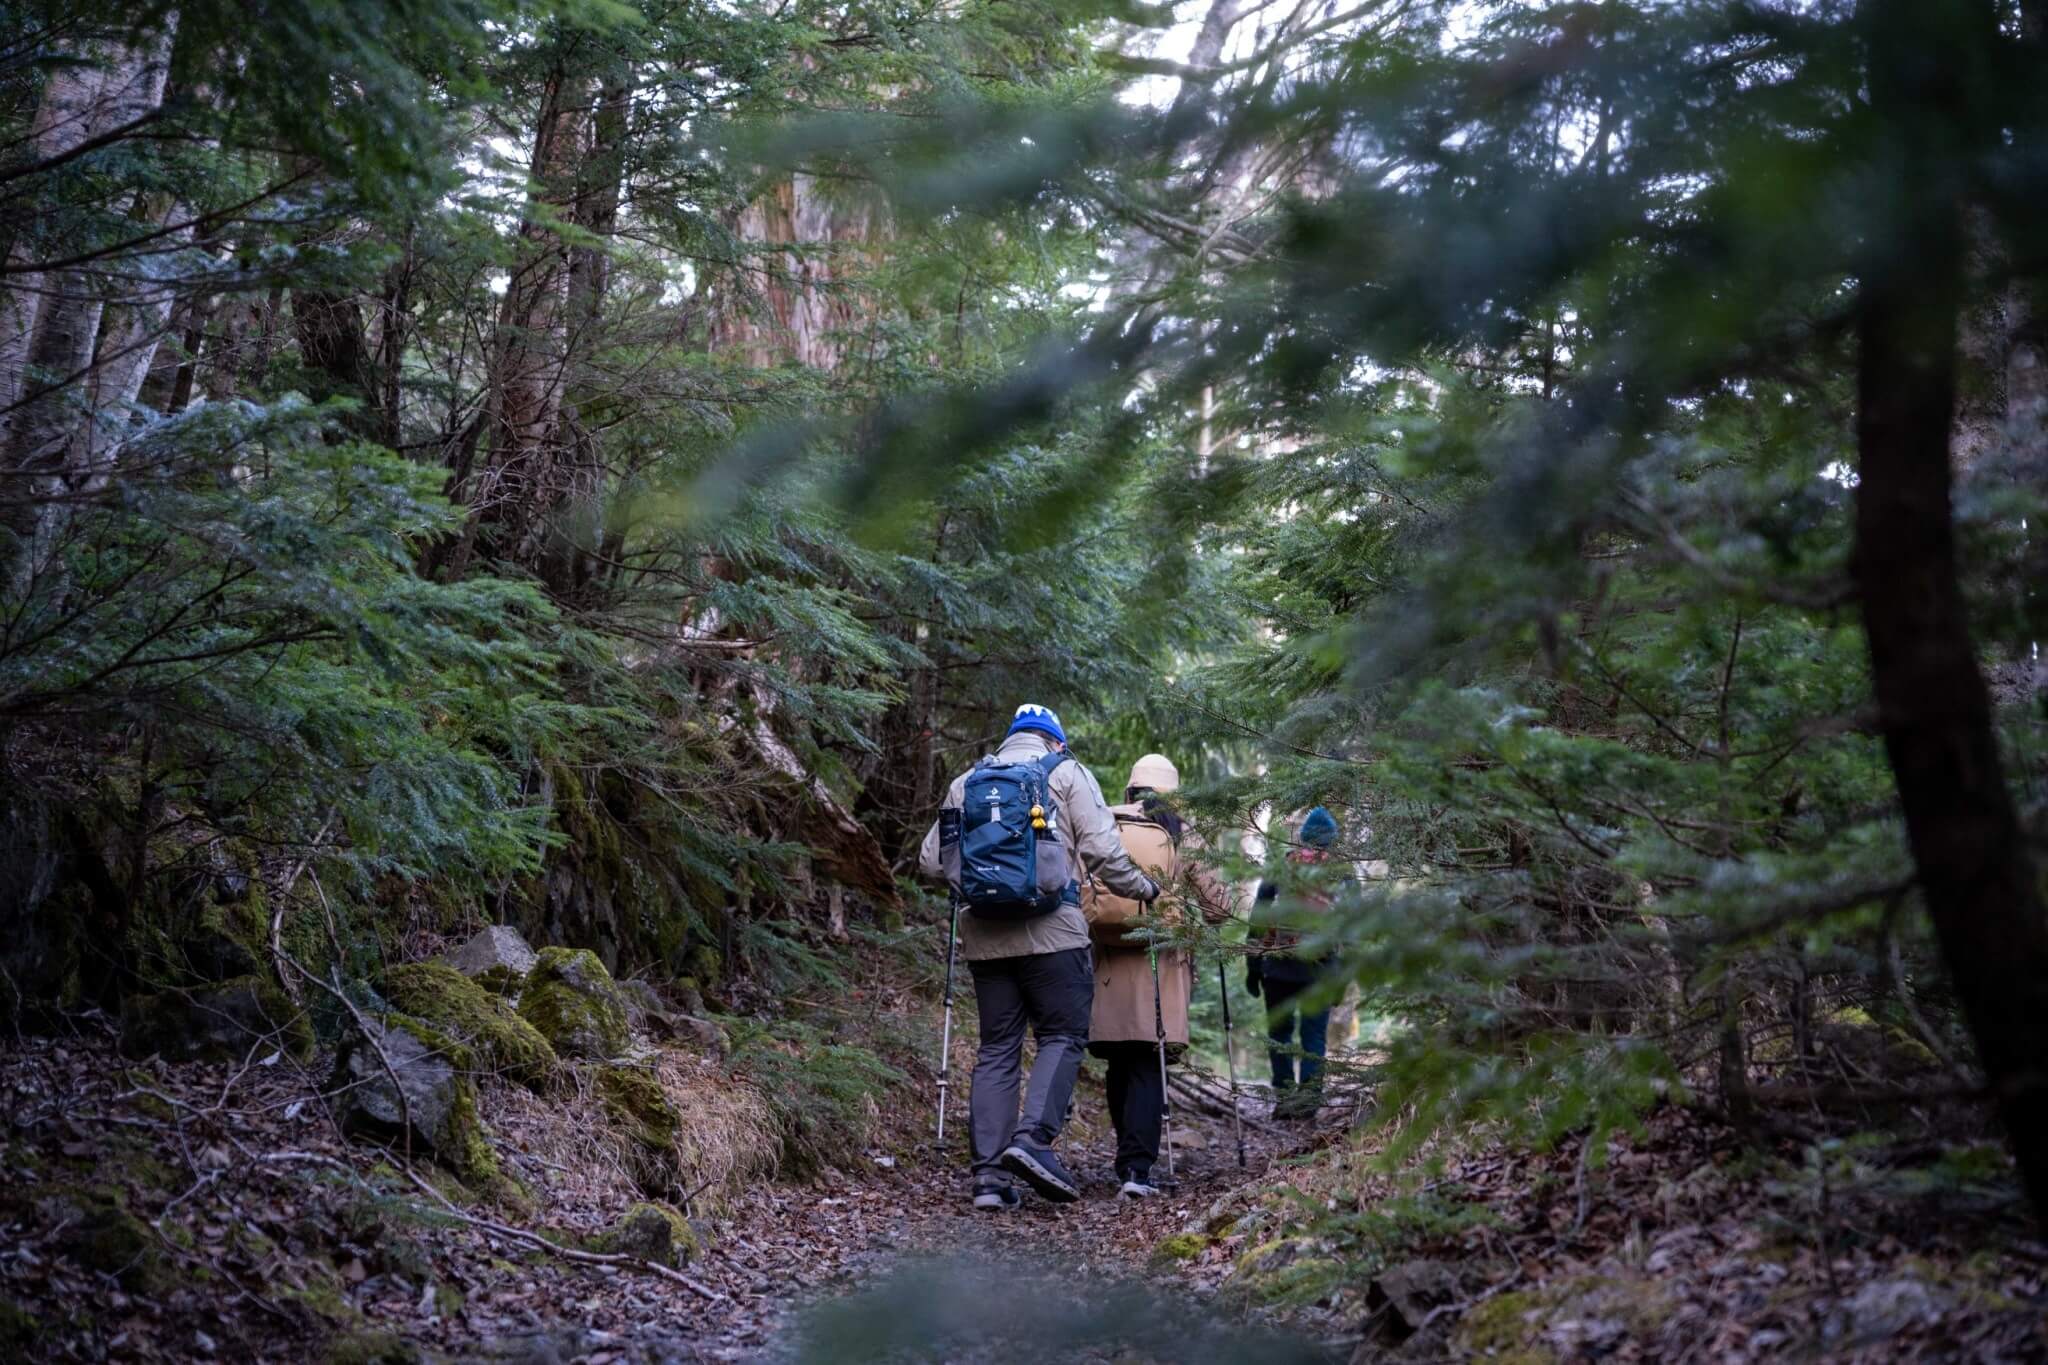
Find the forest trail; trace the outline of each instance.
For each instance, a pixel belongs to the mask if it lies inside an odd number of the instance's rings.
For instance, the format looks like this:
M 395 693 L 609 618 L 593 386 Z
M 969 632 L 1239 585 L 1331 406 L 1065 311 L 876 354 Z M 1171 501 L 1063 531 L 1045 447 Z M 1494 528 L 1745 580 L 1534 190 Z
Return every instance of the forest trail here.
M 673 1274 L 588 1262 L 535 1245 L 536 1235 L 575 1249 L 617 1217 L 622 1199 L 597 1170 L 543 1156 L 561 1114 L 503 1089 L 482 1097 L 505 1163 L 533 1188 L 531 1215 L 441 1198 L 454 1189 L 429 1166 L 341 1139 L 291 1065 L 128 1064 L 100 1040 L 29 1040 L 0 1051 L 0 1095 L 10 1113 L 0 1195 L 20 1236 L 0 1255 L 0 1291 L 40 1323 L 39 1354 L 63 1360 L 324 1359 L 335 1362 L 586 1362 L 591 1365 L 757 1360 L 805 1362 L 880 1358 L 894 1351 L 929 1360 L 1017 1359 L 1028 1342 L 1046 1359 L 1094 1359 L 1129 1347 L 1166 1346 L 1174 1358 L 1329 1358 L 1324 1353 L 1206 1305 L 1229 1263 L 1196 1268 L 1153 1258 L 1161 1241 L 1183 1231 L 1315 1140 L 1315 1129 L 1246 1122 L 1248 1166 L 1239 1170 L 1227 1118 L 1182 1108 L 1175 1116 L 1181 1187 L 1153 1201 L 1118 1201 L 1099 1078 L 1085 1077 L 1063 1148 L 1085 1188 L 1081 1203 L 1058 1209 L 1034 1197 L 1005 1215 L 972 1214 L 960 1151 L 880 1153 L 806 1183 L 761 1181 L 692 1227 L 702 1243 Z
M 895 1094 L 888 1145 L 800 1180 L 750 1181 L 688 1219 L 680 1266 L 604 1261 L 604 1233 L 644 1194 L 559 1145 L 579 1124 L 573 1094 L 541 1099 L 501 1086 L 480 1096 L 501 1162 L 528 1190 L 520 1208 L 468 1194 L 429 1164 L 340 1136 L 307 1076 L 287 1060 L 230 1065 L 124 1060 L 100 1037 L 0 1045 L 0 1302 L 0 1347 L 43 1361 L 319 1361 L 331 1365 L 665 1365 L 674 1362 L 1240 1360 L 1317 1362 L 1451 1359 L 1765 1361 L 1792 1351 L 1832 1360 L 2041 1359 L 2043 1248 L 1996 1188 L 1956 1166 L 1940 1184 L 1905 1164 L 1844 1180 L 1746 1152 L 1723 1126 L 1681 1105 L 1662 1106 L 1594 1166 L 1578 1136 L 1543 1151 L 1470 1148 L 1419 1187 L 1374 1171 L 1375 1140 L 1333 1107 L 1308 1128 L 1247 1124 L 1248 1166 L 1238 1169 L 1226 1117 L 1179 1108 L 1180 1189 L 1156 1201 L 1116 1201 L 1099 1082 L 1085 1078 L 1062 1148 L 1085 1187 L 1081 1203 L 1057 1209 L 1034 1199 L 1002 1216 L 970 1213 L 960 1152 L 931 1152 L 922 1093 Z
M 1227 1264 L 1205 1273 L 1156 1255 L 1162 1241 L 1205 1223 L 1214 1211 L 1343 1124 L 1333 1113 L 1318 1127 L 1246 1121 L 1246 1167 L 1237 1166 L 1232 1126 L 1223 1114 L 1184 1106 L 1175 1115 L 1178 1188 L 1146 1201 L 1118 1199 L 1099 1076 L 1085 1075 L 1061 1149 L 1084 1186 L 1080 1203 L 1058 1207 L 1029 1194 L 1018 1210 L 992 1215 L 971 1211 L 964 1162 L 964 1133 L 951 1126 L 943 1160 L 928 1145 L 911 1158 L 871 1157 L 862 1170 L 828 1173 L 817 1185 L 766 1185 L 726 1223 L 692 1276 L 721 1297 L 714 1303 L 656 1282 L 624 1285 L 621 1307 L 665 1308 L 674 1316 L 635 1328 L 631 1312 L 597 1312 L 580 1326 L 564 1317 L 525 1339 L 548 1339 L 566 1359 L 824 1362 L 898 1358 L 957 1361 L 1105 1359 L 1135 1349 L 1182 1359 L 1231 1358 L 1251 1349 L 1271 1360 L 1333 1358 L 1304 1338 L 1244 1324 L 1244 1314 L 1210 1304 Z M 477 1359 L 499 1359 L 511 1339 L 468 1342 Z

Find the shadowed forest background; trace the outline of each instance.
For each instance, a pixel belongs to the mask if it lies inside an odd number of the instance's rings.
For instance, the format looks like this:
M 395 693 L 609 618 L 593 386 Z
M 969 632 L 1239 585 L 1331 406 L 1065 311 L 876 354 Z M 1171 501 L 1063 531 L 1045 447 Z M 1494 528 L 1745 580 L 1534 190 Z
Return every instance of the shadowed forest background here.
M 778 1294 L 742 1282 L 813 1253 L 788 1209 L 957 1200 L 963 1161 L 927 1148 L 946 910 L 914 862 L 948 780 L 994 746 L 1018 702 L 1053 706 L 1106 791 L 1148 750 L 1180 764 L 1184 812 L 1246 893 L 1306 807 L 1335 812 L 1348 871 L 1326 934 L 1349 1027 L 1325 1121 L 1191 1203 L 1128 1235 L 1127 1270 L 1292 1335 L 1304 1359 L 1765 1358 L 1778 1351 L 2024 1360 L 2048 1351 L 2048 204 L 2048 11 L 2033 0 L 1262 0 L 673 4 L 660 0 L 317 0 L 294 4 L 0 4 L 0 1089 L 0 1344 L 34 1358 L 508 1359 L 483 1286 L 544 1261 L 673 1297 L 552 1349 L 590 1359 L 978 1357 L 923 1337 L 919 1306 L 972 1294 L 956 1273 L 878 1282 L 810 1335 L 705 1325 Z M 1176 932 L 1198 952 L 1197 1071 L 1260 1066 L 1256 1028 L 1223 1037 L 1216 959 L 1243 1027 L 1243 922 Z M 1145 1330 L 1137 1359 L 1228 1358 L 1280 1347 L 1079 1305 L 1050 1355 Z

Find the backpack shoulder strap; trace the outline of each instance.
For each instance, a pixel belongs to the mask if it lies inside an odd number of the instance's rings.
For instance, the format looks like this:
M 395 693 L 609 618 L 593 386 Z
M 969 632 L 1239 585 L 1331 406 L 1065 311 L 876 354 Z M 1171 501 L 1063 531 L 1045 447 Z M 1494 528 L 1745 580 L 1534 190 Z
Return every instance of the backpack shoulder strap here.
M 1051 750 L 1037 761 L 1041 771 L 1041 776 L 1048 779 L 1053 772 L 1062 764 L 1070 759 L 1071 755 L 1063 750 Z

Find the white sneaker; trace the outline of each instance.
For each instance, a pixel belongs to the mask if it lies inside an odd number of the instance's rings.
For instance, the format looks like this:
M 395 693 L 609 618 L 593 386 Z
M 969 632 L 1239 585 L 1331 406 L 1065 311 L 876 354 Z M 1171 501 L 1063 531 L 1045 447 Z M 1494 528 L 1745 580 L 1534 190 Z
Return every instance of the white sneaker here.
M 1123 1181 L 1118 1192 L 1118 1198 L 1135 1199 L 1155 1197 L 1160 1194 L 1160 1190 L 1146 1181 L 1134 1178 Z

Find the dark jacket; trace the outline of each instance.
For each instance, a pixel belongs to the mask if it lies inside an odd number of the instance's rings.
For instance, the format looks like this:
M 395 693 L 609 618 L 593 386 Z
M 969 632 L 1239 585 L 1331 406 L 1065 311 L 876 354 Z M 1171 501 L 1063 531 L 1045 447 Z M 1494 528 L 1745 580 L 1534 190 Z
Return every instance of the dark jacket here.
M 1312 954 L 1302 951 L 1301 942 L 1316 926 L 1312 922 L 1326 914 L 1335 896 L 1321 885 L 1312 890 L 1294 886 L 1284 903 L 1280 900 L 1281 883 L 1272 879 L 1262 879 L 1255 896 L 1249 941 L 1256 954 L 1252 959 L 1250 974 L 1279 982 L 1305 983 L 1318 977 L 1331 963 L 1335 954 L 1328 948 Z M 1301 847 L 1288 854 L 1288 862 L 1309 867 L 1324 862 L 1329 856 L 1319 848 Z

